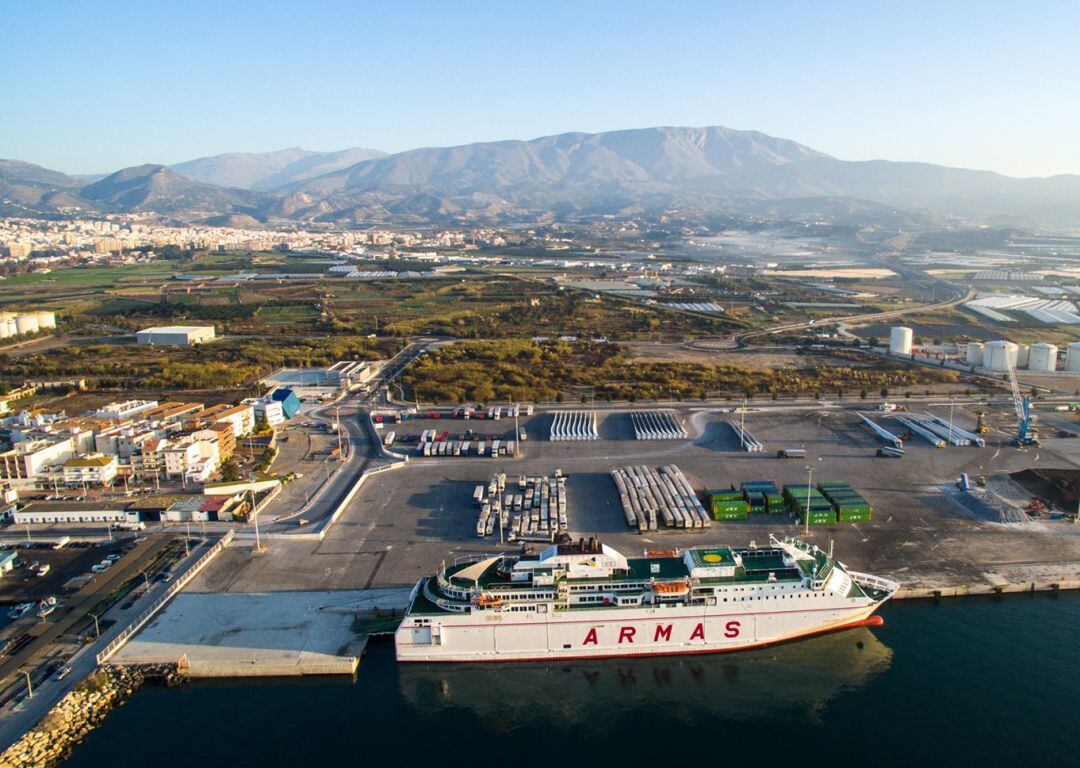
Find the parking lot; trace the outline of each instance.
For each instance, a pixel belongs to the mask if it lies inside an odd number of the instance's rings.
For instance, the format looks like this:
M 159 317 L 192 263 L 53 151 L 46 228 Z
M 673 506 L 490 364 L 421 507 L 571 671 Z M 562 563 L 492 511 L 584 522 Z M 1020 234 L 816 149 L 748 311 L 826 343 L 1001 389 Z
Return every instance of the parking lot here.
M 431 418 L 424 415 L 399 421 L 392 421 L 383 416 L 377 416 L 372 420 L 384 445 L 388 435 L 393 432 L 394 438 L 391 449 L 397 453 L 418 457 L 423 455 L 422 445 L 426 434 L 426 442 L 457 444 L 458 454 L 450 449 L 449 455 L 441 458 L 479 459 L 490 458 L 490 447 L 496 440 L 504 445 L 509 441 L 516 441 L 515 419 L 504 415 L 500 419 L 451 417 L 447 411 L 439 418 Z M 523 427 L 539 420 L 522 415 L 517 422 Z M 488 447 L 485 456 L 476 455 L 478 443 L 486 443 Z M 537 439 L 540 434 L 530 430 L 526 439 Z M 467 450 L 461 451 L 465 443 L 469 444 Z M 532 429 L 539 429 L 538 425 Z
M 749 412 L 745 426 L 766 447 L 762 453 L 743 452 L 728 421 L 738 416 L 712 410 L 685 408 L 679 413 L 691 436 L 688 440 L 635 441 L 629 416 L 623 412 L 600 412 L 600 441 L 554 442 L 545 439 L 552 415 L 538 414 L 522 422 L 529 434 L 522 457 L 413 459 L 405 468 L 374 475 L 322 542 L 274 542 L 267 552 L 254 556 L 242 550 L 230 550 L 201 577 L 195 588 L 210 590 L 345 589 L 404 586 L 458 554 L 500 550 L 497 538 L 477 539 L 472 489 L 498 471 L 514 478 L 521 474 L 553 474 L 557 468 L 568 474 L 569 526 L 573 536 L 596 536 L 630 554 L 645 547 L 766 541 L 769 534 L 802 534 L 797 522 L 785 516 L 753 516 L 748 520 L 714 524 L 706 531 L 662 530 L 640 535 L 628 529 L 609 472 L 615 466 L 677 464 L 698 493 L 751 480 L 774 480 L 778 486 L 807 483 L 810 466 L 814 480 L 844 480 L 856 488 L 875 508 L 872 522 L 810 529 L 809 539 L 825 547 L 834 540 L 838 555 L 851 566 L 899 578 L 906 583 L 958 583 L 1011 569 L 1035 573 L 1080 560 L 1080 527 L 1044 521 L 1022 526 L 995 525 L 979 519 L 952 499 L 954 479 L 962 472 L 993 475 L 1035 466 L 1071 466 L 1080 458 L 1080 440 L 1050 438 L 1037 448 L 1008 448 L 1006 434 L 992 433 L 987 448 L 934 448 L 916 436 L 908 441 L 903 459 L 877 458 L 880 441 L 869 433 L 853 411 L 816 409 Z M 778 448 L 805 448 L 804 459 L 778 459 Z M 974 426 L 974 414 L 958 407 L 953 415 L 958 425 Z
M 121 553 L 126 547 L 119 541 L 103 546 L 95 546 L 80 542 L 74 542 L 57 551 L 51 543 L 42 541 L 29 546 L 5 547 L 9 551 L 14 548 L 18 553 L 17 566 L 12 572 L 0 576 L 0 606 L 9 607 L 14 604 L 39 600 L 51 595 L 57 595 L 69 590 L 76 589 L 92 576 L 91 568 L 102 561 L 107 555 Z M 39 567 L 48 566 L 48 572 L 43 576 L 36 575 L 35 563 Z

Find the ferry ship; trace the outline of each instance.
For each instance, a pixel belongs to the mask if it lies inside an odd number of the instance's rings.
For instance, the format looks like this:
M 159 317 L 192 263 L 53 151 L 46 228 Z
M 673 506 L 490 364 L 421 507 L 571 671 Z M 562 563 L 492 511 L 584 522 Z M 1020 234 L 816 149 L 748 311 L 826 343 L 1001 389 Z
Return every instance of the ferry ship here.
M 828 552 L 794 538 L 771 539 L 767 547 L 701 547 L 645 553 L 639 558 L 629 558 L 594 539 L 557 544 L 535 555 L 526 554 L 464 559 L 416 582 L 406 613 L 394 636 L 398 661 L 441 662 L 527 661 L 721 652 L 761 646 L 851 627 L 881 625 L 881 619 L 873 613 L 900 588 L 892 581 L 848 569 Z

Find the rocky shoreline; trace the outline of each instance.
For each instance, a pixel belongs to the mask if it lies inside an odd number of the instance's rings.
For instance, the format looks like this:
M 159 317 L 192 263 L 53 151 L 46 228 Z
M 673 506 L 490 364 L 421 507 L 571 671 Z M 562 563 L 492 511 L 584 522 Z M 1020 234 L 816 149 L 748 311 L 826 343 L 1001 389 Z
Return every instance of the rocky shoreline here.
M 105 666 L 100 668 L 68 694 L 32 729 L 25 734 L 0 756 L 0 768 L 51 768 L 61 763 L 70 753 L 73 747 L 85 738 L 90 731 L 98 725 L 113 708 L 120 705 L 143 685 L 150 682 L 171 686 L 180 684 L 184 679 L 175 665 L 154 664 L 137 666 Z

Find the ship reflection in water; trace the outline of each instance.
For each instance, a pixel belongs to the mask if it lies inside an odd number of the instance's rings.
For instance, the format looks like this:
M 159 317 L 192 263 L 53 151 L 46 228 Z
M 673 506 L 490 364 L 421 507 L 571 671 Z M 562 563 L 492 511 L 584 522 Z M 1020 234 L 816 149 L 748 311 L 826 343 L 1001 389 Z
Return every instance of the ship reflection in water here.
M 862 687 L 888 669 L 893 651 L 864 627 L 772 647 L 728 654 L 505 664 L 403 664 L 398 669 L 403 696 L 422 712 L 458 707 L 473 711 L 492 727 L 510 729 L 522 721 L 539 717 L 570 722 L 615 708 L 639 708 L 666 712 L 669 716 L 710 714 L 727 718 L 756 718 L 780 709 L 800 708 L 811 716 L 843 690 Z

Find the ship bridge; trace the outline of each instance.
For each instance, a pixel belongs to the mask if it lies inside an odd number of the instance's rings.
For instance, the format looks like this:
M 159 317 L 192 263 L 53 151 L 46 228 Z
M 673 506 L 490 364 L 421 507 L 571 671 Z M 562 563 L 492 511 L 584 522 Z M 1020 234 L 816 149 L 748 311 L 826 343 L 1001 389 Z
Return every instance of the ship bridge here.
M 572 579 L 605 579 L 630 572 L 630 565 L 626 557 L 614 549 L 592 538 L 553 546 L 543 551 L 537 560 L 520 559 L 513 567 L 512 581 L 523 581 L 530 580 L 534 583 L 541 583 L 549 579 L 555 580 L 563 576 Z

